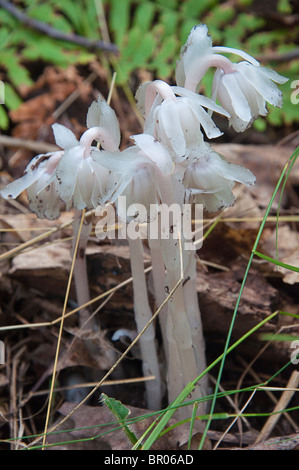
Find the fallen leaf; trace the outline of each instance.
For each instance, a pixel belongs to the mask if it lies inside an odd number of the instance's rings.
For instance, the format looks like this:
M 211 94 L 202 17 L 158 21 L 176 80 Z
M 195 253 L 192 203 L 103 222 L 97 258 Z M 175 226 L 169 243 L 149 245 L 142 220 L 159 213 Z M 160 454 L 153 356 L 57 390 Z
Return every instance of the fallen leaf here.
M 278 252 L 278 261 L 299 268 L 299 235 L 296 231 L 291 229 L 289 225 L 282 225 L 284 226 L 279 226 L 278 233 L 274 229 L 272 232 L 263 243 L 263 250 L 265 250 L 265 254 L 269 253 L 272 258 L 276 259 L 277 254 Z M 278 267 L 274 264 L 269 263 L 273 270 L 282 274 L 283 281 L 288 284 L 292 285 L 299 282 L 299 273 L 283 267 Z M 277 246 L 277 252 L 275 251 Z

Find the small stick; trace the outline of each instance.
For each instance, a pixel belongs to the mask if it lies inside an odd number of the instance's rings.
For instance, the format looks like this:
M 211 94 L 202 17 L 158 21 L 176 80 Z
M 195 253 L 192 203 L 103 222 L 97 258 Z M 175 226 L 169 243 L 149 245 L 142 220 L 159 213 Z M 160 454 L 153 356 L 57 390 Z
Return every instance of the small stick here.
M 295 390 L 294 389 L 298 388 L 299 384 L 299 372 L 295 370 L 292 374 L 286 387 L 287 390 L 284 391 L 281 396 L 273 411 L 273 414 L 269 417 L 255 442 L 255 444 L 259 443 L 267 439 L 277 423 L 294 394 Z
M 3 145 L 4 147 L 21 148 L 34 151 L 35 152 L 45 153 L 49 152 L 53 152 L 59 150 L 58 146 L 46 142 L 29 140 L 20 138 L 17 138 L 5 135 L 0 135 L 0 145 Z
M 97 40 L 91 40 L 87 38 L 74 34 L 68 34 L 54 28 L 46 23 L 39 21 L 29 17 L 19 9 L 9 2 L 5 0 L 0 0 L 0 6 L 6 10 L 17 19 L 26 26 L 39 31 L 40 32 L 55 39 L 67 41 L 81 46 L 90 49 L 100 49 L 106 52 L 117 54 L 119 49 L 113 44 Z
M 45 445 L 50 415 L 52 405 L 53 395 L 55 383 L 55 378 L 57 369 L 61 340 L 64 323 L 65 316 L 67 304 L 70 290 L 72 277 L 73 276 L 75 261 L 79 243 L 80 235 L 81 230 L 84 219 L 84 215 L 85 211 L 83 211 L 82 214 L 81 221 L 78 232 L 77 236 L 76 245 L 74 251 L 71 269 L 70 271 L 67 289 L 66 292 L 64 304 L 60 326 L 58 339 L 55 357 L 52 376 L 51 385 L 48 404 L 45 424 L 44 428 L 43 443 L 43 450 Z

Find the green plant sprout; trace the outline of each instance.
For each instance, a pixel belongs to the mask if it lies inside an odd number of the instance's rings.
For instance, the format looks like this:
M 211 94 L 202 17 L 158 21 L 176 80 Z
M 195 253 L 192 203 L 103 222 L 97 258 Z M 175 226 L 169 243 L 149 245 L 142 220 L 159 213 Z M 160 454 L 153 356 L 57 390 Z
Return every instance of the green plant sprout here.
M 122 427 L 122 428 L 130 443 L 134 446 L 137 442 L 137 438 L 133 431 L 132 431 L 127 423 L 130 412 L 131 411 L 127 408 L 119 401 L 107 396 L 106 394 L 102 393 L 100 397 L 100 402 L 106 406 L 113 414 Z

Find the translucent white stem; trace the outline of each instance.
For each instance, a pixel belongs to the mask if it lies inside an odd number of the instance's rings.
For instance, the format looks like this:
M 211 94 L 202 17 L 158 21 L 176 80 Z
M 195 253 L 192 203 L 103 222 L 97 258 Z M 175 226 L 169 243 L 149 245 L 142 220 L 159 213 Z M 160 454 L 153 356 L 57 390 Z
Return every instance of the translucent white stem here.
M 134 298 L 134 305 L 135 319 L 138 333 L 140 333 L 152 318 L 152 312 L 149 306 L 147 285 L 144 271 L 143 252 L 142 240 L 138 237 L 136 240 L 129 239 L 131 266 L 133 280 Z M 156 337 L 154 324 L 151 323 L 139 339 L 142 361 L 143 373 L 145 377 L 154 375 L 156 379 L 145 382 L 146 390 L 147 405 L 149 409 L 156 410 L 161 409 L 161 388 L 160 369 L 156 345 Z
M 90 301 L 90 296 L 86 260 L 86 248 L 91 229 L 93 224 L 83 222 L 81 230 L 80 239 L 78 243 L 78 247 L 74 269 L 74 279 L 77 299 L 78 307 Z M 92 317 L 91 319 L 89 310 L 85 308 L 79 311 L 79 320 L 80 326 L 90 329 L 95 327 L 95 321 Z M 80 225 L 82 215 L 81 211 L 76 211 L 73 223 L 73 243 L 72 252 L 73 254 Z
M 155 239 L 151 238 L 149 233 L 148 240 L 151 256 L 152 266 L 152 270 L 153 284 L 155 297 L 157 308 L 161 306 L 165 300 L 166 296 L 165 288 L 165 268 L 161 248 L 161 244 L 159 239 Z M 164 339 L 166 339 L 166 327 L 167 307 L 167 303 L 159 314 L 159 320 L 161 328 L 161 332 Z
M 91 147 L 93 140 L 98 139 L 104 149 L 113 152 L 118 150 L 118 144 L 114 141 L 113 137 L 107 129 L 100 127 L 93 127 L 84 132 L 80 140 L 80 145 L 84 147 L 84 158 L 86 158 L 90 155 Z
M 221 55 L 215 54 L 208 54 L 204 59 L 202 58 L 198 59 L 198 64 L 196 63 L 192 66 L 192 71 L 187 74 L 184 86 L 185 88 L 194 92 L 198 89 L 198 86 L 206 72 L 211 67 L 221 68 L 225 73 L 234 73 L 233 64 L 227 57 Z
M 170 86 L 165 82 L 161 80 L 155 80 L 149 84 L 146 90 L 145 109 L 146 117 L 149 113 L 151 108 L 157 94 L 159 94 L 163 100 L 169 98 L 176 101 L 176 97 Z
M 191 311 L 194 311 L 193 303 L 195 299 L 194 295 L 190 298 L 186 299 L 184 295 L 184 289 L 182 282 L 168 302 L 167 331 L 168 344 L 175 342 L 178 350 L 179 362 L 175 364 L 169 364 L 168 377 L 169 401 L 171 402 L 178 395 L 172 395 L 178 391 L 176 390 L 179 374 L 181 390 L 189 383 L 195 379 L 202 371 L 199 362 L 204 363 L 205 359 L 200 357 L 203 351 L 198 351 L 198 342 L 195 333 L 193 336 L 192 327 L 190 323 Z M 164 258 L 167 270 L 166 281 L 167 290 L 171 290 L 176 284 L 181 277 L 180 260 L 181 254 L 180 252 L 181 248 L 178 240 L 163 240 L 162 248 L 166 244 L 171 247 L 173 259 L 171 262 L 170 257 Z M 199 385 L 193 391 L 189 399 L 199 399 L 203 397 L 206 391 L 201 381 Z M 178 416 L 182 419 L 190 417 L 190 409 L 183 407 L 178 412 Z M 204 405 L 200 405 L 199 410 L 200 414 L 204 413 Z M 163 249 L 163 253 L 169 252 L 169 249 Z
M 196 254 L 193 250 L 188 253 L 188 265 L 185 271 L 185 282 L 183 286 L 183 289 L 188 319 L 191 329 L 192 338 L 196 359 L 198 365 L 199 373 L 202 373 L 206 368 L 205 344 L 202 325 L 201 314 L 198 299 L 196 280 L 197 274 L 197 269 Z M 206 374 L 201 380 L 201 384 L 204 394 L 207 394 L 208 382 L 208 378 Z
M 170 292 L 182 277 L 182 282 L 168 301 L 167 306 L 166 333 L 168 353 L 168 384 L 169 402 L 175 399 L 185 386 L 196 378 L 205 368 L 205 354 L 201 321 L 196 288 L 196 265 L 191 253 L 185 249 L 185 242 L 181 223 L 180 233 L 175 233 L 167 239 L 161 239 L 161 245 L 163 258 L 166 269 L 165 286 L 166 291 Z M 179 196 L 180 192 L 174 191 L 173 178 L 160 175 L 160 189 L 163 202 L 169 206 L 177 202 L 181 207 L 183 202 Z M 205 395 L 207 382 L 205 377 L 193 391 L 190 398 L 198 399 Z M 183 407 L 177 412 L 180 418 L 190 417 L 190 409 Z M 198 409 L 200 414 L 205 413 L 205 405 L 201 404 Z M 169 226 L 173 226 L 170 213 Z M 177 350 L 172 347 L 175 343 Z M 170 354 L 176 350 L 177 354 Z

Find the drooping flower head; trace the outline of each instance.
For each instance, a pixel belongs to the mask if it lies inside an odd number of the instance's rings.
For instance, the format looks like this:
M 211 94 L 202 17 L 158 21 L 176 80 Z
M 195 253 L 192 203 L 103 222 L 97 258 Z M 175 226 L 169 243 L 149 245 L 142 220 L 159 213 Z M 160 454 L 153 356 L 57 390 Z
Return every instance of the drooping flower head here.
M 120 131 L 118 121 L 114 112 L 104 99 L 99 96 L 98 101 L 93 102 L 88 111 L 86 124 L 89 128 L 81 137 L 79 142 L 72 132 L 59 124 L 54 124 L 54 130 L 56 142 L 60 147 L 64 148 L 65 153 L 53 176 L 59 181 L 59 195 L 64 202 L 72 205 L 79 210 L 96 208 L 103 194 L 106 190 L 107 179 L 109 175 L 109 170 L 96 162 L 91 155 L 93 149 L 98 147 L 92 145 L 93 141 L 97 141 L 105 150 L 112 152 L 117 152 L 120 142 Z
M 87 126 L 91 127 L 78 140 L 72 131 L 64 126 L 56 123 L 52 127 L 56 143 L 63 150 L 35 157 L 28 165 L 23 176 L 2 190 L 1 195 L 5 198 L 16 198 L 23 190 L 27 189 L 30 209 L 42 218 L 56 219 L 60 214 L 62 200 L 69 210 L 72 206 L 79 210 L 95 208 L 106 189 L 106 185 L 109 172 L 106 168 L 96 163 L 91 156 L 94 140 L 98 141 L 103 148 L 112 152 L 118 150 L 120 139 L 120 132 L 118 122 L 114 112 L 103 99 L 100 99 L 92 104 L 87 116 Z
M 92 143 L 95 140 L 101 138 L 101 127 L 92 127 L 85 132 L 78 141 L 73 133 L 65 127 L 59 124 L 54 124 L 53 127 L 56 141 L 59 146 L 64 148 L 64 154 L 52 176 L 52 181 L 57 180 L 58 193 L 60 197 L 69 207 L 74 206 L 77 210 L 90 209 L 97 206 L 99 198 L 104 191 L 108 173 L 107 169 L 95 163 L 91 157 Z
M 181 55 L 176 67 L 176 79 L 178 84 L 193 91 L 198 91 L 202 78 L 210 67 L 216 68 L 213 84 L 213 100 L 218 100 L 222 107 L 228 111 L 230 115 L 229 121 L 236 131 L 240 132 L 245 130 L 260 115 L 265 116 L 267 113 L 266 102 L 278 107 L 282 107 L 282 94 L 275 83 L 284 84 L 288 79 L 271 70 L 261 66 L 259 62 L 245 52 L 234 48 L 212 46 L 212 40 L 208 33 L 208 27 L 202 24 L 194 27 L 181 51 Z M 223 53 L 235 54 L 245 60 L 236 64 L 223 55 Z
M 36 155 L 27 166 L 22 177 L 11 183 L 1 190 L 0 194 L 5 199 L 16 199 L 25 189 L 27 191 L 30 209 L 40 218 L 56 219 L 60 216 L 61 202 L 58 193 L 58 181 L 52 179 L 52 175 L 56 168 L 64 153 L 63 150 L 51 153 Z
M 110 106 L 103 97 L 99 94 L 97 101 L 93 101 L 89 108 L 87 113 L 86 124 L 88 128 L 95 127 L 101 127 L 101 139 L 100 143 L 103 148 L 110 151 L 115 151 L 119 148 L 121 137 L 119 123 L 114 110 Z
M 145 118 L 145 123 L 144 132 L 154 136 L 166 147 L 173 157 L 174 163 L 185 161 L 187 148 L 203 143 L 204 136 L 203 131 L 208 138 L 216 138 L 222 134 L 213 121 L 208 113 L 204 108 L 214 111 L 229 117 L 229 114 L 222 108 L 210 99 L 178 86 L 173 87 L 160 80 L 142 83 L 136 93 L 137 106 Z
M 216 212 L 226 207 L 233 205 L 235 198 L 232 189 L 236 182 L 249 186 L 255 184 L 255 176 L 247 169 L 235 164 L 229 163 L 225 160 L 207 144 L 198 149 L 196 153 L 196 160 L 191 165 L 187 167 L 184 176 L 183 183 L 185 187 L 191 195 L 191 201 L 197 204 L 202 204 L 204 209 L 210 212 Z

